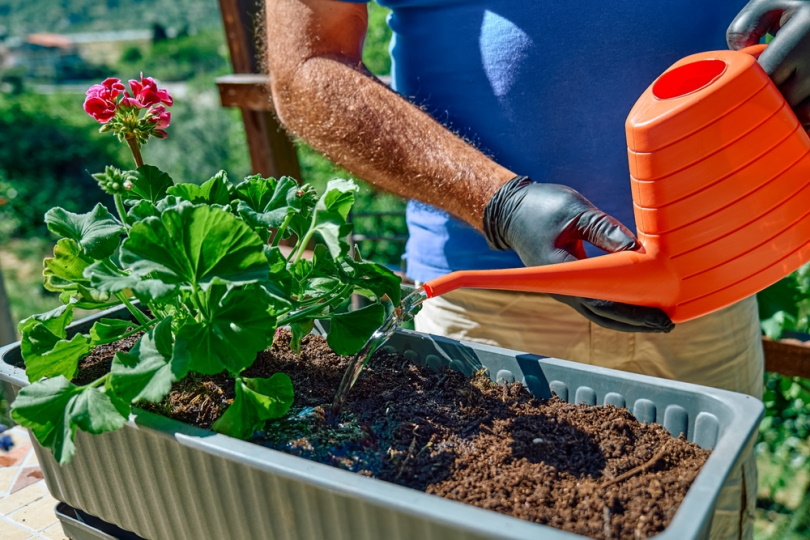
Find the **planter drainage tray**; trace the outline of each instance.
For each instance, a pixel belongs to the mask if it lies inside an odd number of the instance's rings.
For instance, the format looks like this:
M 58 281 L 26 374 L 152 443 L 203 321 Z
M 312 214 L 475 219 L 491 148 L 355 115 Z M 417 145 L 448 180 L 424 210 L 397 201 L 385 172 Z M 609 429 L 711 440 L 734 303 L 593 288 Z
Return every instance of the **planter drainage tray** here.
M 55 509 L 55 513 L 66 535 L 72 540 L 144 540 L 138 536 L 83 512 L 75 509 L 63 503 L 58 503 Z
M 577 535 L 445 499 L 299 458 L 139 410 L 121 430 L 96 436 L 77 432 L 75 456 L 70 464 L 59 467 L 47 451 L 34 444 L 49 490 L 56 499 L 99 519 L 150 540 L 253 539 L 330 539 L 362 540 L 430 539 L 441 540 L 499 538 L 521 540 L 537 538 L 556 540 L 583 538 Z M 639 421 L 660 423 L 675 436 L 685 433 L 688 440 L 713 451 L 666 530 L 655 538 L 677 540 L 707 537 L 716 500 L 724 481 L 736 465 L 744 448 L 752 443 L 764 406 L 757 400 L 743 395 L 705 387 L 627 373 L 402 330 L 385 345 L 415 363 L 454 368 L 469 375 L 485 367 L 494 381 L 521 382 L 537 397 L 550 397 L 552 392 L 567 402 L 628 407 Z M 9 399 L 27 384 L 18 343 L 0 349 L 0 375 Z M 124 316 L 120 311 L 110 311 L 75 323 L 71 328 L 86 331 L 98 317 Z

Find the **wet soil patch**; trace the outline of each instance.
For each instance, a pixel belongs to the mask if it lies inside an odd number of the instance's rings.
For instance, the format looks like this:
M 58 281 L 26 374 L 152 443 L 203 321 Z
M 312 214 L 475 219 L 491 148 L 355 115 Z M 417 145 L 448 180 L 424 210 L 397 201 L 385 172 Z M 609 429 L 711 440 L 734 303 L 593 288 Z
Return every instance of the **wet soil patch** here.
M 710 452 L 680 438 L 674 438 L 659 425 L 639 423 L 626 409 L 572 405 L 557 399 L 535 400 L 521 384 L 495 385 L 483 373 L 470 378 L 449 370 L 438 372 L 412 364 L 398 355 L 379 353 L 359 378 L 339 422 L 328 422 L 324 406 L 332 400 L 349 359 L 334 355 L 321 337 L 305 337 L 301 355 L 289 351 L 289 335 L 282 332 L 271 349 L 260 353 L 256 363 L 244 374 L 249 377 L 267 377 L 281 370 L 292 378 L 296 396 L 290 418 L 269 424 L 252 442 L 359 473 L 505 514 L 596 538 L 644 538 L 657 534 L 667 526 Z M 144 404 L 140 407 L 208 428 L 234 399 L 233 382 L 224 376 L 193 376 L 176 383 L 170 395 L 160 404 Z M 82 364 L 85 370 L 104 370 L 104 356 L 115 352 L 96 353 Z

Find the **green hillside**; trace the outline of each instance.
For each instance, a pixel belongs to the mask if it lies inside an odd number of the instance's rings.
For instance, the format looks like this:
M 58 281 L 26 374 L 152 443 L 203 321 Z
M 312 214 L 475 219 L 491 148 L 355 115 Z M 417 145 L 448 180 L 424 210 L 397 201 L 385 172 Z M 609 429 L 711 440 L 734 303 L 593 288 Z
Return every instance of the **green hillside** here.
M 222 24 L 217 0 L 0 0 L 0 25 L 9 36 L 21 36 L 29 33 L 44 32 L 69 33 L 90 31 L 121 30 L 136 28 L 151 28 L 155 23 L 174 31 L 194 31 Z

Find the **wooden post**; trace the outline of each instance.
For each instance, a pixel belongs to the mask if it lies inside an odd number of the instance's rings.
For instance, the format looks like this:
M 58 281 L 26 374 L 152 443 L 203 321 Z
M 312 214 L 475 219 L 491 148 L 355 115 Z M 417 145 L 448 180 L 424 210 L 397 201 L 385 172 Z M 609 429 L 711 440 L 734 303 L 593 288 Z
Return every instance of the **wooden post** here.
M 242 113 L 250 154 L 253 172 L 267 176 L 277 177 L 287 175 L 300 179 L 300 167 L 294 145 L 272 112 L 272 106 L 269 85 L 264 83 L 264 101 L 267 105 L 253 108 L 256 104 L 255 93 L 251 95 L 252 103 L 231 100 L 227 105 L 223 100 L 223 106 L 238 106 Z M 261 8 L 262 3 L 255 0 L 220 0 L 220 6 L 234 73 L 238 75 L 245 74 L 257 74 L 263 71 L 257 59 L 257 45 L 259 41 L 256 30 L 258 24 L 263 24 L 264 14 Z M 249 90 L 255 92 L 255 81 L 248 82 Z M 237 98 L 242 94 L 231 89 L 232 98 Z M 221 97 L 224 92 L 220 86 Z

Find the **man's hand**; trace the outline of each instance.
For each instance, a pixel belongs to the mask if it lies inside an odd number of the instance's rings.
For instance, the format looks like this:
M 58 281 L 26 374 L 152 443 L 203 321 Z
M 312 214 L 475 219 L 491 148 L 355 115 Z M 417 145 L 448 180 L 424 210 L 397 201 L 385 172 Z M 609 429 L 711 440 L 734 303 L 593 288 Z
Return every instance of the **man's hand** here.
M 735 50 L 757 44 L 765 34 L 772 33 L 775 37 L 759 58 L 759 63 L 778 87 L 804 127 L 810 126 L 810 0 L 751 0 L 736 17 L 727 31 L 727 40 L 729 47 Z
M 525 177 L 517 177 L 501 187 L 486 206 L 484 220 L 484 230 L 489 243 L 498 250 L 514 249 L 526 266 L 536 266 L 571 261 L 586 257 L 583 242 L 588 242 L 608 252 L 631 250 L 638 247 L 637 241 L 631 232 L 618 221 L 599 210 L 575 190 L 561 185 L 535 183 Z M 591 321 L 613 330 L 642 332 L 669 332 L 675 326 L 661 309 L 576 297 L 551 295 L 556 299 L 569 305 Z

